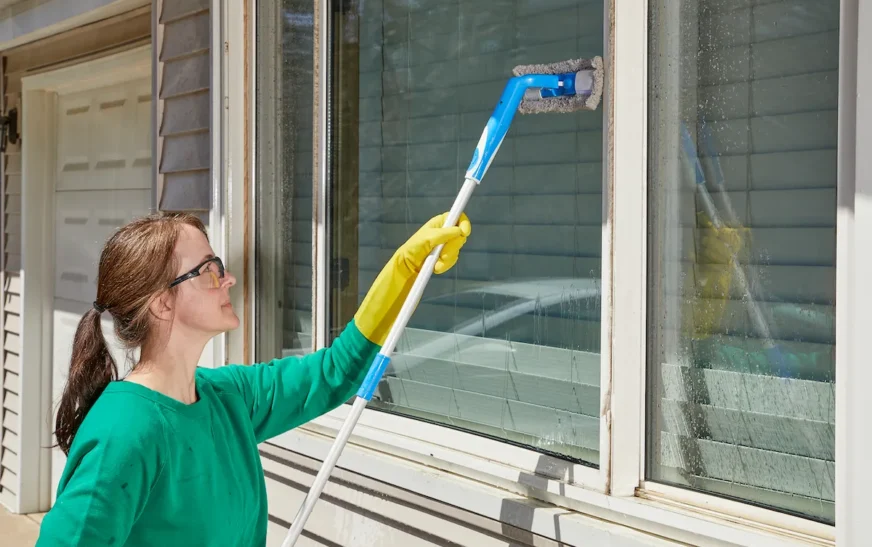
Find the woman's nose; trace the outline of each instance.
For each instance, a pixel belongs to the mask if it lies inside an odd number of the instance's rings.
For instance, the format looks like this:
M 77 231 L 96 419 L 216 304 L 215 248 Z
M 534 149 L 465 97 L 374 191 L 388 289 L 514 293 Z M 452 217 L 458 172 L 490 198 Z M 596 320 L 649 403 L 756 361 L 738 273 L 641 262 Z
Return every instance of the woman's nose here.
M 236 284 L 236 279 L 234 275 L 228 271 L 225 270 L 225 274 L 221 281 L 222 281 L 221 285 L 229 288 Z

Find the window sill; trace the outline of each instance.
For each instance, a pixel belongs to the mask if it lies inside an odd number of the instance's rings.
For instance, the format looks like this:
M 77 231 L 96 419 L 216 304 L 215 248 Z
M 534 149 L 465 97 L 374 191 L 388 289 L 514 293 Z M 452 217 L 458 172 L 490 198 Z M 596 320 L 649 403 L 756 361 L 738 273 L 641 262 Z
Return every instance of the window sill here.
M 605 534 L 603 546 L 612 543 L 606 538 L 616 534 L 644 545 L 668 545 L 679 542 L 695 545 L 746 545 L 751 546 L 834 545 L 832 528 L 812 523 L 798 530 L 782 528 L 747 519 L 741 515 L 723 513 L 721 505 L 704 507 L 651 490 L 639 491 L 637 497 L 616 497 L 530 472 L 495 460 L 377 428 L 360 421 L 338 463 L 339 467 L 409 490 L 479 515 L 519 527 L 536 534 L 569 544 L 590 544 L 592 534 Z M 272 439 L 270 443 L 323 461 L 347 410 L 341 408 L 299 428 Z M 521 513 L 504 510 L 506 500 L 535 510 L 515 520 Z M 809 530 L 818 536 L 801 533 Z

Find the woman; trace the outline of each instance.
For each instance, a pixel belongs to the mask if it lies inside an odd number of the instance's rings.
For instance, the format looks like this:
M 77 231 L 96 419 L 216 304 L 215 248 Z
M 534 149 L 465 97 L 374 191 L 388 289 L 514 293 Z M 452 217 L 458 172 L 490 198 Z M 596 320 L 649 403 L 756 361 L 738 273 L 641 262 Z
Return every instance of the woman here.
M 352 321 L 330 347 L 301 358 L 291 357 L 262 364 L 202 369 L 196 365 L 207 342 L 217 334 L 238 327 L 239 321 L 230 303 L 229 290 L 236 282 L 211 249 L 202 223 L 194 216 L 159 214 L 134 221 L 119 230 L 105 245 L 99 265 L 96 302 L 81 320 L 75 336 L 69 376 L 58 410 L 55 438 L 68 458 L 60 481 L 56 503 L 43 520 L 38 545 L 137 546 L 172 545 L 264 546 L 267 526 L 267 498 L 257 444 L 338 407 L 355 393 L 385 338 L 426 256 L 436 245 L 445 244 L 435 271 L 439 274 L 453 267 L 472 227 L 465 214 L 457 227 L 441 228 L 445 215 L 434 217 L 399 248 L 377 278 Z M 100 328 L 101 312 L 113 315 L 116 335 L 130 349 L 140 347 L 140 361 L 121 382 Z

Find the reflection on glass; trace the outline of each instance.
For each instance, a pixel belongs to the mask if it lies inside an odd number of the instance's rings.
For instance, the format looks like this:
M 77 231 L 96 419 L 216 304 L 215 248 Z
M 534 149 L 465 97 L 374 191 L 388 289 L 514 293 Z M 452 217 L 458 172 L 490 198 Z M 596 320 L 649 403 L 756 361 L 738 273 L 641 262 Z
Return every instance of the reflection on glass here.
M 478 188 L 467 210 L 474 228 L 457 266 L 445 275 L 433 277 L 372 404 L 378 408 L 449 425 L 597 464 L 599 447 L 600 287 L 602 232 L 602 111 L 517 117 L 485 180 Z M 399 245 L 429 218 L 450 208 L 479 137 L 515 65 L 603 55 L 603 2 L 561 0 L 544 4 L 527 0 L 368 0 L 364 2 L 334 2 L 333 133 L 331 248 L 333 252 L 331 324 L 334 337 L 352 316 L 377 273 Z
M 266 360 L 282 355 L 309 353 L 312 349 L 312 268 L 313 70 L 313 27 L 314 3 L 310 0 L 258 0 L 257 145 L 256 161 L 258 170 L 256 272 L 258 303 L 256 358 Z
M 767 506 L 828 522 L 834 522 L 834 347 L 836 176 L 839 10 L 838 0 L 777 0 L 760 4 L 740 0 L 659 0 L 650 5 L 649 128 L 648 421 L 647 474 L 650 479 Z

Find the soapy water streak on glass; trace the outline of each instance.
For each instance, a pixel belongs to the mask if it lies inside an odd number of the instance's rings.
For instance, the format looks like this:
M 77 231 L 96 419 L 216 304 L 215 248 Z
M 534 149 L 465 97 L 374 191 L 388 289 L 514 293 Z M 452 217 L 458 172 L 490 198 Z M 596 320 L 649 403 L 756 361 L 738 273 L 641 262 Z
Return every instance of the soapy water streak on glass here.
M 830 523 L 834 520 L 835 203 L 839 1 L 778 0 L 762 3 L 733 0 L 687 0 L 653 3 L 650 20 L 649 216 L 648 479 L 751 502 Z M 691 147 L 683 145 L 681 131 L 689 131 Z

